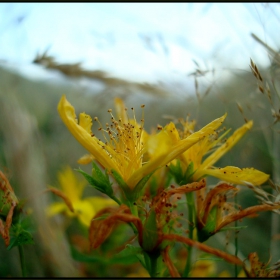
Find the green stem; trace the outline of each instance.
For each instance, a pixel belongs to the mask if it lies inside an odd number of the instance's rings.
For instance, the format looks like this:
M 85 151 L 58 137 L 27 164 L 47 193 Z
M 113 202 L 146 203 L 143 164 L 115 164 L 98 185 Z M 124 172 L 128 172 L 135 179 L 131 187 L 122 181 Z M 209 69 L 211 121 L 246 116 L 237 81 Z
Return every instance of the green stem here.
M 112 195 L 109 197 L 112 198 L 114 201 L 120 205 L 123 204 L 121 202 L 116 196 Z
M 130 208 L 131 212 L 134 216 L 138 218 L 139 217 L 138 214 L 138 209 L 137 205 L 131 205 Z
M 138 218 L 138 210 L 137 205 L 131 205 L 129 202 L 129 207 L 131 211 L 132 215 L 133 215 Z M 138 234 L 138 231 L 136 227 L 133 223 L 129 223 L 133 230 L 136 235 Z
M 193 239 L 193 232 L 195 223 L 194 219 L 195 219 L 194 197 L 192 192 L 187 194 L 186 194 L 188 210 L 189 228 L 189 238 L 192 239 Z M 189 246 L 188 249 L 187 261 L 185 267 L 183 274 L 183 277 L 188 277 L 189 274 L 191 269 L 192 253 L 192 246 Z
M 23 249 L 23 246 L 19 245 L 18 247 L 19 251 L 21 265 L 22 271 L 22 277 L 26 277 L 27 275 L 26 269 L 25 260 Z
M 157 257 L 152 256 L 151 258 L 150 256 L 151 270 L 151 277 L 157 277 Z
M 238 238 L 237 233 L 239 232 L 235 231 L 235 255 L 237 258 L 238 252 Z M 235 264 L 235 266 L 234 273 L 236 279 L 237 277 L 237 264 Z M 234 199 L 235 201 L 235 205 L 237 205 L 237 194 L 236 194 Z M 235 222 L 235 227 L 237 227 L 237 219 Z
M 135 235 L 139 234 L 138 233 L 138 231 L 136 227 L 133 223 L 129 223 L 129 224 L 131 227 Z
M 160 254 L 157 252 L 150 253 L 144 252 L 144 257 L 146 265 L 146 269 L 147 269 L 151 277 L 153 278 L 157 277 L 157 261 Z

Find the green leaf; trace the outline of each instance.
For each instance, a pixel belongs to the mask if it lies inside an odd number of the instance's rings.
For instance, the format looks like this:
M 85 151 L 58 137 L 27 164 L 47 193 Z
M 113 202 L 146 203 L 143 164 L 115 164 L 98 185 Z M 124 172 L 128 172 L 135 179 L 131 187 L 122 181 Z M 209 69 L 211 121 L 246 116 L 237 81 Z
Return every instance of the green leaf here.
M 140 247 L 136 247 L 131 245 L 127 245 L 125 249 L 119 253 L 117 254 L 112 258 L 96 255 L 89 255 L 79 252 L 75 247 L 71 246 L 71 253 L 74 260 L 81 262 L 97 263 L 110 264 L 132 264 L 138 261 L 139 259 L 137 255 L 141 256 L 142 250 Z
M 112 174 L 114 177 L 119 186 L 125 191 L 128 189 L 130 189 L 129 187 L 123 179 L 122 177 L 116 170 L 112 169 Z
M 108 263 L 108 259 L 100 256 L 92 255 L 87 255 L 80 252 L 74 247 L 72 246 L 70 246 L 71 254 L 74 260 L 81 262 L 99 263 Z
M 142 178 L 137 184 L 133 190 L 133 200 L 132 202 L 136 201 L 140 195 L 142 190 L 145 186 L 148 181 L 154 172 L 151 172 L 151 173 Z
M 76 171 L 77 171 L 83 175 L 90 185 L 94 187 L 94 188 L 107 195 L 110 197 L 114 196 L 113 192 L 112 185 L 110 182 L 108 175 L 105 170 L 105 174 L 101 171 L 96 163 L 92 162 L 93 167 L 92 172 L 92 176 L 91 176 L 80 169 L 76 169 Z
M 146 270 L 146 266 L 144 257 L 143 253 L 141 254 L 136 254 L 136 258 L 137 257 L 139 261 Z
M 150 181 L 150 187 L 149 191 L 152 198 L 157 194 L 157 190 L 158 186 L 157 178 L 154 176 L 153 176 Z
M 174 177 L 177 184 L 182 185 L 190 183 L 192 177 L 195 172 L 194 170 L 194 166 L 193 162 L 190 163 L 187 168 L 184 174 L 181 165 L 180 160 L 177 160 L 176 165 L 172 164 L 169 166 L 170 170 L 170 172 Z
M 152 176 L 153 172 L 147 175 L 141 179 L 133 189 L 130 188 L 123 179 L 121 175 L 115 170 L 112 169 L 111 171 L 116 181 L 120 187 L 123 191 L 130 204 L 132 204 L 137 200 L 140 195 L 142 190 L 145 186 L 150 177 Z
M 142 253 L 143 249 L 142 248 L 138 246 L 135 246 L 128 244 L 124 247 L 126 248 L 120 252 L 115 256 L 117 257 L 121 257 L 133 255 L 137 254 Z
M 83 175 L 84 177 L 88 182 L 88 183 L 96 189 L 102 192 L 103 193 L 105 193 L 105 190 L 102 188 L 103 187 L 98 184 L 100 183 L 88 174 L 82 170 L 80 169 L 76 169 L 76 171 L 77 171 Z
M 26 230 L 19 224 L 15 226 L 13 226 L 17 228 L 12 230 L 10 243 L 7 249 L 10 250 L 14 247 L 23 245 L 28 244 L 34 244 L 34 241 L 32 236 L 30 232 Z
M 28 244 L 34 244 L 34 241 L 32 236 L 30 232 L 23 230 L 21 232 L 16 235 L 18 236 L 12 236 L 10 242 L 10 243 L 7 249 L 10 250 L 14 247 Z
M 35 231 L 33 222 L 31 218 L 33 218 L 31 216 L 23 217 L 22 215 L 18 218 L 16 223 L 15 224 L 13 219 L 13 226 L 11 227 L 10 234 L 11 238 L 9 246 L 6 248 L 9 250 L 16 246 L 19 246 L 27 244 L 34 244 L 34 241 L 31 233 Z
M 132 194 L 133 196 L 132 190 L 130 188 L 123 179 L 121 175 L 115 170 L 112 169 L 111 171 L 113 176 L 118 184 L 119 186 L 122 190 L 125 196 L 125 199 L 129 201 L 124 201 L 125 204 L 129 205 L 129 202 L 132 203 L 134 202 L 133 198 Z
M 173 178 L 172 174 L 169 173 L 171 172 L 168 172 L 165 177 L 167 177 L 165 179 L 164 188 L 165 188 L 169 187 Z
M 183 172 L 181 166 L 180 160 L 177 160 L 176 163 L 176 165 L 172 164 L 169 165 L 169 168 L 170 172 L 173 176 L 177 184 L 180 184 L 182 182 L 183 178 Z
M 188 166 L 186 172 L 185 170 L 184 179 L 186 181 L 185 185 L 186 184 L 190 182 L 193 175 L 195 173 L 194 168 L 194 164 L 192 161 Z
M 93 167 L 92 170 L 92 176 L 95 180 L 104 185 L 109 185 L 107 184 L 111 185 L 109 179 L 108 175 L 107 174 L 105 170 L 105 174 L 99 169 L 98 165 L 94 162 L 92 162 Z
M 138 255 L 142 256 L 141 255 L 143 251 L 141 247 L 137 247 L 129 244 L 127 244 L 124 250 L 123 250 L 119 253 L 115 255 L 115 257 L 109 260 L 110 263 L 127 264 L 131 264 L 136 262 L 140 259 L 136 256 Z
M 209 214 L 207 219 L 206 224 L 202 229 L 203 230 L 198 230 L 197 234 L 198 236 L 198 240 L 199 242 L 203 242 L 207 240 L 208 238 L 212 236 L 214 231 L 215 231 L 216 226 L 217 214 L 217 206 L 214 206 L 211 210 Z

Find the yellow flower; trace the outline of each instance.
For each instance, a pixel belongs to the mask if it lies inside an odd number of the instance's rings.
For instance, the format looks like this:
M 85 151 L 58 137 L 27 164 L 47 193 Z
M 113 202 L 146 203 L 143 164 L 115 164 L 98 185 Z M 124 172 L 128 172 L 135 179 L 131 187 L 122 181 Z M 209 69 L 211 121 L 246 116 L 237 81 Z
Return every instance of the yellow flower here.
M 77 217 L 80 222 L 86 226 L 89 227 L 91 220 L 98 211 L 108 206 L 117 205 L 113 200 L 106 199 L 102 197 L 87 197 L 82 199 L 84 189 L 87 184 L 86 180 L 79 180 L 69 166 L 66 166 L 62 171 L 58 173 L 58 181 L 64 197 L 70 202 L 71 207 L 74 212 L 69 209 L 69 204 L 68 202 L 68 206 L 65 202 L 55 202 L 47 208 L 47 215 L 52 216 L 62 212 L 71 217 Z
M 220 273 L 219 273 L 218 277 L 221 278 L 232 278 L 232 277 L 228 270 L 224 270 Z M 243 269 L 241 269 L 237 276 L 239 278 L 246 278 L 246 275 Z
M 91 154 L 103 167 L 110 171 L 114 170 L 120 174 L 128 186 L 133 189 L 141 179 L 155 170 L 165 165 L 177 157 L 203 138 L 213 133 L 221 124 L 225 118 L 225 116 L 218 118 L 207 125 L 200 130 L 181 140 L 177 136 L 177 131 L 173 123 L 166 126 L 161 132 L 156 135 L 162 142 L 162 150 L 157 149 L 148 162 L 143 163 L 143 155 L 148 149 L 143 126 L 144 124 L 144 119 L 141 120 L 141 125 L 137 124 L 136 120 L 129 120 L 121 99 L 116 100 L 119 103 L 117 112 L 120 117 L 119 119 L 115 119 L 111 112 L 113 110 L 107 110 L 111 115 L 112 125 L 106 124 L 106 129 L 98 128 L 104 133 L 105 143 L 94 136 L 91 131 L 92 121 L 91 117 L 82 112 L 79 117 L 79 123 L 77 122 L 74 107 L 69 103 L 64 94 L 58 105 L 58 111 L 63 121 L 69 130 L 73 135 Z
M 200 260 L 196 261 L 192 268 L 190 275 L 190 277 L 212 277 L 216 274 L 217 266 L 215 261 L 211 260 Z
M 125 276 L 128 278 L 148 278 L 150 277 L 149 273 L 145 270 L 143 266 L 142 265 L 139 269 L 134 272 L 130 273 L 127 275 Z
M 217 138 L 217 135 L 214 139 L 212 135 L 205 138 L 201 141 L 197 143 L 180 156 L 181 161 L 186 167 L 193 161 L 195 174 L 193 176 L 193 181 L 198 181 L 202 176 L 209 175 L 234 184 L 245 184 L 249 183 L 255 185 L 260 185 L 269 179 L 269 175 L 257 170 L 253 168 L 245 168 L 241 169 L 233 166 L 227 166 L 223 168 L 216 168 L 212 166 L 237 143 L 248 130 L 252 128 L 253 122 L 249 121 L 238 129 L 227 139 L 225 143 L 221 145 L 204 160 L 203 159 L 204 156 L 219 144 L 224 137 L 229 131 L 225 132 L 221 137 Z M 181 122 L 185 128 L 184 133 L 190 136 L 194 127 L 194 122 L 191 123 L 187 122 Z

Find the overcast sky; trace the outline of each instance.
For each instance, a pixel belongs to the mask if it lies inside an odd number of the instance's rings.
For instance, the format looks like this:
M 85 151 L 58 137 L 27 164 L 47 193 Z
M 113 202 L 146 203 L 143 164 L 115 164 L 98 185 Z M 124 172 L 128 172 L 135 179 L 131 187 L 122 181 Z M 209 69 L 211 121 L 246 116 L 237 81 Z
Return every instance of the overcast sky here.
M 74 63 L 80 61 L 85 68 L 104 70 L 115 76 L 132 80 L 154 82 L 158 80 L 179 79 L 183 78 L 195 68 L 194 59 L 204 68 L 214 68 L 218 69 L 229 68 L 248 69 L 250 57 L 260 66 L 265 66 L 270 63 L 266 52 L 249 34 L 254 33 L 274 48 L 279 50 L 280 7 L 278 3 L 266 4 L 256 3 L 158 3 L 73 3 L 0 3 L 0 60 L 21 67 L 29 65 L 36 55 L 47 50 L 61 63 Z

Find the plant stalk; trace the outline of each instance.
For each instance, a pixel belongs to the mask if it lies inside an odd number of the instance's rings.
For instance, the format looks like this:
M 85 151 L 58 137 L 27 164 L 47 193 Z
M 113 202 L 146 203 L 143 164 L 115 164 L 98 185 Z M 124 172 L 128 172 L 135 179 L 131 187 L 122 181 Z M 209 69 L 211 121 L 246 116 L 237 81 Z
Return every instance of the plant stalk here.
M 235 231 L 235 255 L 237 258 L 238 252 L 238 231 Z M 235 264 L 234 275 L 235 278 L 237 278 L 237 264 Z M 235 201 L 235 205 L 237 205 L 237 194 L 236 194 L 234 199 Z M 235 227 L 237 227 L 237 219 L 235 222 Z
M 23 246 L 19 245 L 18 248 L 19 250 L 20 260 L 22 272 L 22 277 L 27 277 L 26 265 L 25 260 L 23 249 Z
M 144 252 L 144 256 L 146 265 L 146 269 L 147 269 L 151 277 L 153 278 L 157 277 L 157 262 L 159 255 L 160 257 L 159 251 L 155 251 L 157 252 L 147 253 L 149 252 Z
M 188 210 L 189 228 L 189 238 L 193 240 L 193 233 L 195 222 L 195 216 L 194 199 L 193 192 L 186 194 Z M 192 246 L 189 246 L 188 249 L 187 261 L 185 267 L 183 274 L 183 277 L 188 277 L 189 274 L 191 269 L 192 254 L 192 250 L 193 250 Z

